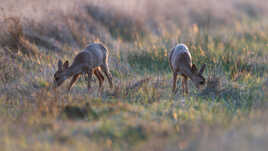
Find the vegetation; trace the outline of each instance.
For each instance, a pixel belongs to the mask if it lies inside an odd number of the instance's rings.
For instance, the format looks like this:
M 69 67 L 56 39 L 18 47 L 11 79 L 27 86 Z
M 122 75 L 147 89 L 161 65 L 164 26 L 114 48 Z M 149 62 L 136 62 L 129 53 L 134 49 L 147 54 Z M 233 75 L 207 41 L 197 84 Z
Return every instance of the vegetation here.
M 266 150 L 268 137 L 267 129 L 268 67 L 268 8 L 264 0 L 251 1 L 247 0 L 208 1 L 186 0 L 179 1 L 173 0 L 161 1 L 149 0 L 139 1 L 131 0 L 127 2 L 119 0 L 102 1 L 96 0 L 60 1 L 10 0 L 2 3 L 0 17 L 0 144 L 1 150 L 127 150 L 181 150 L 186 151 L 199 150 Z M 75 55 L 88 44 L 94 42 L 103 42 L 110 50 L 109 62 L 115 88 L 110 90 L 106 78 L 104 93 L 99 97 L 96 90 L 91 94 L 87 93 L 86 77 L 81 77 L 68 95 L 67 90 L 67 81 L 55 91 L 52 89 L 53 77 L 59 59 L 72 61 Z M 171 94 L 172 82 L 172 74 L 168 65 L 168 53 L 178 43 L 184 43 L 189 47 L 194 62 L 199 68 L 204 62 L 207 66 L 203 75 L 207 78 L 207 85 L 198 91 L 193 84 L 189 81 L 189 95 L 182 96 L 180 87 L 175 95 Z M 98 88 L 98 82 L 93 82 L 94 87 Z

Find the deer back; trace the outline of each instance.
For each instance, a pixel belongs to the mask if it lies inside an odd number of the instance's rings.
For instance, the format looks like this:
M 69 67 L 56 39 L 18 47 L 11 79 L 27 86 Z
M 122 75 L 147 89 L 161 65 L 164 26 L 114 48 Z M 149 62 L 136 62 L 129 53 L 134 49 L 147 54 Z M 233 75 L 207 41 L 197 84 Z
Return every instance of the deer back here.
M 103 45 L 99 44 L 90 44 L 81 52 L 76 56 L 74 60 L 73 65 L 81 64 L 86 65 L 90 68 L 94 68 L 101 65 L 105 63 L 107 55 L 107 50 Z
M 191 70 L 192 62 L 192 58 L 190 53 L 186 45 L 182 44 L 175 45 L 177 46 L 173 48 L 170 54 L 169 59 L 170 65 L 174 73 L 175 72 L 179 72 L 183 74 L 184 74 L 185 71 L 190 72 Z

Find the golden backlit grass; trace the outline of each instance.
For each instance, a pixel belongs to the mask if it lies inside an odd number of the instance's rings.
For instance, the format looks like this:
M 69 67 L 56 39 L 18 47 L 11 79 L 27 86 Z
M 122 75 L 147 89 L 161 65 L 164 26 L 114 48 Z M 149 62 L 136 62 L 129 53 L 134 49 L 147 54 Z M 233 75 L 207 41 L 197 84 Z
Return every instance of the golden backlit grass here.
M 180 1 L 170 0 L 165 2 L 148 0 L 142 2 L 114 0 L 108 2 L 91 0 L 74 2 L 68 1 L 11 1 L 4 1 L 0 19 L 0 144 L 1 150 L 140 150 L 182 150 L 186 151 L 199 150 L 266 150 L 268 137 L 267 128 L 267 96 L 268 42 L 267 6 L 261 5 L 265 0 L 251 1 L 230 1 L 216 3 L 210 0 L 201 3 L 195 0 L 187 1 Z M 68 79 L 56 92 L 51 88 L 53 75 L 57 68 L 58 59 L 68 60 L 71 62 L 75 55 L 88 44 L 94 42 L 102 42 L 110 49 L 111 55 L 109 60 L 115 88 L 110 90 L 106 79 L 104 93 L 99 97 L 96 91 L 89 95 L 86 84 L 87 76 L 82 76 L 68 95 L 67 90 Z M 171 94 L 172 75 L 168 65 L 168 54 L 175 45 L 181 42 L 186 43 L 192 53 L 193 61 L 199 68 L 204 62 L 208 65 L 204 73 L 207 80 L 207 85 L 198 91 L 189 81 L 190 94 L 182 97 L 180 86 L 176 95 Z M 97 78 L 94 78 L 93 87 L 98 87 Z

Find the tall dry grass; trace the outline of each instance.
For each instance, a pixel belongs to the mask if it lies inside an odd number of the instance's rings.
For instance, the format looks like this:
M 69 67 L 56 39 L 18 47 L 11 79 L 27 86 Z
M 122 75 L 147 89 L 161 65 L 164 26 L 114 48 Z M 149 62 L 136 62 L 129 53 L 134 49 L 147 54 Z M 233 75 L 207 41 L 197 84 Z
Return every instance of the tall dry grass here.
M 267 150 L 267 93 L 268 45 L 267 5 L 265 0 L 228 0 L 224 1 L 214 0 L 199 1 L 195 0 L 168 0 L 164 1 L 156 0 L 112 0 L 108 1 L 100 0 L 51 0 L 43 1 L 39 0 L 1 1 L 0 27 L 0 147 L 5 150 L 161 150 Z M 115 85 L 115 89 L 109 90 L 106 81 L 103 93 L 99 98 L 96 91 L 89 95 L 86 88 L 86 77 L 82 76 L 68 95 L 65 84 L 55 91 L 51 88 L 53 75 L 57 68 L 58 59 L 72 60 L 77 53 L 88 44 L 93 42 L 103 42 L 111 51 L 109 62 Z M 181 97 L 181 88 L 175 96 L 171 94 L 172 75 L 168 66 L 167 57 L 170 49 L 180 42 L 186 43 L 189 47 L 193 57 L 193 62 L 199 66 L 204 63 L 208 65 L 204 73 L 208 83 L 202 90 L 196 90 L 189 81 L 190 95 Z M 97 87 L 96 79 L 92 86 Z

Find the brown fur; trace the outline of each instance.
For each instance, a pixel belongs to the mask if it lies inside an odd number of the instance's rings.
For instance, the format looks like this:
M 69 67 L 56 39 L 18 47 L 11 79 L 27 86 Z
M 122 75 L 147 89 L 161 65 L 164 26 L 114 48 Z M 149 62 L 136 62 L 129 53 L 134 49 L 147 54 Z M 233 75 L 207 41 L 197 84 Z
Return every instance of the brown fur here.
M 71 66 L 69 68 L 69 63 L 67 60 L 62 66 L 62 62 L 63 61 L 59 60 L 58 65 L 58 70 L 54 75 L 54 83 L 55 87 L 57 87 L 61 85 L 64 81 L 70 77 L 73 77 L 68 87 L 69 92 L 72 86 L 81 74 L 87 73 L 88 75 L 88 89 L 90 92 L 91 86 L 92 74 L 93 74 L 98 78 L 99 82 L 99 93 L 102 89 L 102 86 L 104 81 L 104 77 L 100 71 L 103 71 L 107 78 L 109 82 L 111 89 L 113 86 L 112 79 L 108 66 L 108 50 L 101 44 L 94 43 L 89 45 L 75 57 L 73 62 Z
M 183 78 L 182 83 L 182 87 L 183 93 L 188 93 L 188 86 L 187 81 L 189 77 L 194 83 L 197 88 L 205 83 L 205 79 L 202 75 L 203 72 L 205 68 L 205 63 L 201 68 L 199 72 L 194 64 L 192 64 L 192 60 L 191 55 L 186 45 L 182 44 L 178 44 L 177 46 L 172 49 L 169 55 L 169 64 L 171 69 L 173 73 L 173 88 L 172 90 L 174 94 L 176 90 L 177 76 L 179 73 Z

